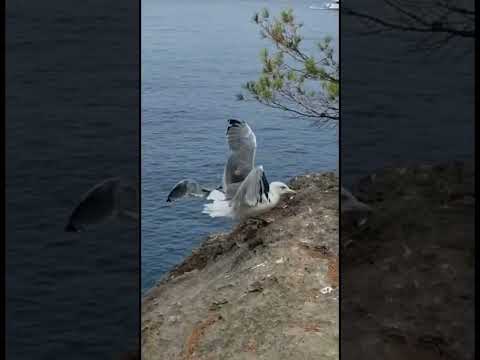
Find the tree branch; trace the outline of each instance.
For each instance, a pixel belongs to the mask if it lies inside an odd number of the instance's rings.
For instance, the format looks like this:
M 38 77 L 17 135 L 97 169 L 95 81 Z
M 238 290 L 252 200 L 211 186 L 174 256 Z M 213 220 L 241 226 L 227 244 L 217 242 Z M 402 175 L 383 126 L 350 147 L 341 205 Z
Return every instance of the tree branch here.
M 474 25 L 469 24 L 470 19 L 463 23 L 464 27 L 454 27 L 444 18 L 450 14 L 445 14 L 441 17 L 435 20 L 430 20 L 424 19 L 411 10 L 408 9 L 396 2 L 389 0 L 383 0 L 386 4 L 396 11 L 399 15 L 403 15 L 403 20 L 407 20 L 407 24 L 403 21 L 395 21 L 383 19 L 375 16 L 348 8 L 341 7 L 341 11 L 346 15 L 354 16 L 363 19 L 387 29 L 403 31 L 408 32 L 449 34 L 455 37 L 474 38 L 475 34 Z M 470 16 L 475 13 L 470 10 L 439 3 L 437 1 L 436 5 L 455 13 Z

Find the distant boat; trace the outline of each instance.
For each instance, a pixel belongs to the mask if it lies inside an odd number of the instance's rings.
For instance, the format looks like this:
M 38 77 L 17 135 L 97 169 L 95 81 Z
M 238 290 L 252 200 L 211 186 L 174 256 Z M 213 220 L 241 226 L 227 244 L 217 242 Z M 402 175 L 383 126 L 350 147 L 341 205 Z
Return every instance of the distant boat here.
M 310 9 L 319 10 L 339 10 L 339 0 L 333 0 L 335 1 L 325 3 L 323 6 L 320 6 L 312 5 L 309 7 Z

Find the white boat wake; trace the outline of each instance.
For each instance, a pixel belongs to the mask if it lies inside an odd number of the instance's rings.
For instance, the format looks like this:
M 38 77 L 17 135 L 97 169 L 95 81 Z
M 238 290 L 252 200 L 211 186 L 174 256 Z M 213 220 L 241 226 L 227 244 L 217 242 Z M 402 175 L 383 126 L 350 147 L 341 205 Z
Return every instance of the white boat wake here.
M 339 0 L 333 0 L 335 1 L 325 3 L 323 6 L 312 5 L 308 8 L 315 10 L 339 10 L 340 4 L 339 5 Z

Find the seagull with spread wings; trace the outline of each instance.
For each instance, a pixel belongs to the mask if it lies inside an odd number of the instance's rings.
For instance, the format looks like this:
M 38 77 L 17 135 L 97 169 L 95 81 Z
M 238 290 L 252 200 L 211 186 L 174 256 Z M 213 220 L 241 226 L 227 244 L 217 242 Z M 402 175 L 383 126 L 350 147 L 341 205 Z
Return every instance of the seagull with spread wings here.
M 230 154 L 224 168 L 222 185 L 214 189 L 204 187 L 194 180 L 185 179 L 177 183 L 167 196 L 167 202 L 172 202 L 184 197 L 192 196 L 212 201 L 205 205 L 203 212 L 213 217 L 229 217 L 239 220 L 250 217 L 254 217 L 276 206 L 282 194 L 295 192 L 285 184 L 280 182 L 269 183 L 262 166 L 255 167 L 256 139 L 255 135 L 247 123 L 239 120 L 229 119 L 226 136 L 230 150 Z M 64 230 L 68 232 L 81 232 L 95 225 L 117 218 L 138 221 L 139 215 L 139 199 L 138 186 L 132 184 L 121 178 L 117 177 L 104 180 L 94 186 L 84 194 L 71 213 Z
M 205 205 L 203 212 L 213 217 L 229 217 L 238 220 L 256 216 L 275 207 L 278 203 L 282 194 L 295 192 L 282 182 L 268 182 L 263 166 L 255 166 L 256 145 L 256 137 L 249 125 L 244 121 L 229 119 L 226 135 L 230 153 L 224 168 L 222 186 L 213 190 L 202 187 L 192 180 L 183 180 L 176 184 L 168 196 L 167 201 L 186 196 L 195 196 L 205 198 L 211 202 Z

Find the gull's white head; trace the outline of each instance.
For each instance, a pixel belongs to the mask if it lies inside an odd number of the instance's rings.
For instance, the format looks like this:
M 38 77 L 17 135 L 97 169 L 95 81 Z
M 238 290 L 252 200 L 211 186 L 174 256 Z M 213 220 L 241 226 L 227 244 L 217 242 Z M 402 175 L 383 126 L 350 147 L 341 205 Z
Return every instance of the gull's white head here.
M 291 189 L 285 184 L 281 182 L 273 182 L 269 184 L 271 192 L 280 195 L 290 193 L 295 193 L 295 191 Z

